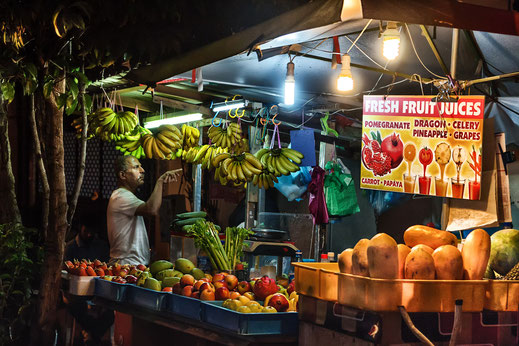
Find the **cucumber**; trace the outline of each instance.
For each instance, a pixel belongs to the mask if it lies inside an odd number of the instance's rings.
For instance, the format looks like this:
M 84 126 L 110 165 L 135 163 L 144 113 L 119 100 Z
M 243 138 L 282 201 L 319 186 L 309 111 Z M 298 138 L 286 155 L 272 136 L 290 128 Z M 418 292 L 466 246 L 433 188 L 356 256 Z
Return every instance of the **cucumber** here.
M 205 218 L 207 215 L 207 213 L 203 211 L 199 211 L 197 212 L 187 212 L 175 215 L 177 216 L 176 217 L 181 219 L 198 218 Z
M 182 231 L 187 233 L 193 226 L 191 225 L 186 225 L 182 226 Z
M 175 225 L 180 226 L 191 225 L 195 223 L 196 221 L 201 220 L 205 220 L 205 218 L 201 217 L 194 217 L 196 218 L 191 218 L 180 220 L 176 222 L 175 221 Z

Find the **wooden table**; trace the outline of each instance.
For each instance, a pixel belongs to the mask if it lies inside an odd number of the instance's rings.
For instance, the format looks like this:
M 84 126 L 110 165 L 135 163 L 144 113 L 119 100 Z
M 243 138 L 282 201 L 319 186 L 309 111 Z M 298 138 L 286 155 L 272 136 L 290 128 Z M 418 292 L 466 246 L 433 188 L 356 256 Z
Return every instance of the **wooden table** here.
M 174 314 L 154 311 L 137 306 L 119 302 L 104 299 L 99 297 L 94 297 L 95 304 L 132 316 L 131 330 L 129 334 L 131 339 L 129 344 L 125 339 L 123 345 L 149 345 L 153 344 L 162 345 L 213 345 L 217 344 L 226 345 L 297 345 L 297 336 L 271 335 L 242 335 L 205 323 Z

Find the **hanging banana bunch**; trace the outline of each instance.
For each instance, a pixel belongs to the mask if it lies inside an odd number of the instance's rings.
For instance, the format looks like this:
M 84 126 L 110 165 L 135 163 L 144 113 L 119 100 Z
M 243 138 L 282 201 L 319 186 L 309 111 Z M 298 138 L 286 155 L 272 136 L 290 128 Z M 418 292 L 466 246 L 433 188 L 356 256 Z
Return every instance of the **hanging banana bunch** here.
M 183 146 L 184 150 L 188 150 L 190 148 L 198 145 L 200 134 L 199 130 L 197 128 L 184 124 L 183 124 L 181 128 L 181 132 L 183 136 L 184 141 L 183 142 Z
M 87 139 L 93 138 L 95 135 L 97 126 L 95 123 L 95 113 L 91 113 L 87 115 L 88 130 L 87 131 Z M 74 119 L 73 120 L 71 124 L 75 129 L 76 131 L 76 136 L 78 139 L 81 138 L 81 134 L 83 131 L 82 117 L 78 117 Z
M 115 112 L 110 108 L 107 107 L 96 110 L 93 114 L 94 118 L 92 122 L 93 126 L 95 126 L 95 134 L 100 137 L 104 141 L 108 141 L 119 140 L 125 138 L 120 135 L 124 135 L 132 131 L 139 122 L 138 118 L 134 113 L 129 111 L 119 112 Z
M 278 181 L 277 177 L 273 174 L 267 169 L 265 167 L 259 175 L 255 175 L 253 178 L 252 183 L 260 188 L 268 189 L 274 187 L 274 183 L 277 183 Z
M 176 158 L 178 150 L 182 147 L 183 136 L 179 129 L 175 126 L 171 125 L 162 125 L 158 128 L 159 132 L 156 134 L 147 134 L 142 137 L 141 141 L 144 152 L 147 158 L 162 159 L 160 160 L 168 159 L 168 160 Z
M 252 181 L 253 177 L 261 173 L 263 167 L 260 161 L 250 153 L 244 153 L 236 155 L 233 155 L 229 153 L 218 154 L 212 161 L 213 167 L 220 168 L 219 174 L 224 176 L 229 180 L 245 182 L 246 181 Z
M 211 126 L 208 131 L 208 135 L 211 140 L 211 142 L 217 146 L 224 148 L 229 148 L 233 147 L 236 143 L 242 139 L 242 131 L 240 127 L 237 123 L 229 123 L 227 127 L 223 130 L 222 126 L 218 127 Z
M 147 135 L 152 135 L 151 131 L 147 129 L 140 126 L 136 126 L 131 132 L 123 136 L 124 138 L 120 139 L 115 142 L 115 148 L 120 151 L 126 155 L 131 155 L 139 159 L 145 156 L 144 150 L 141 144 L 141 140 L 142 136 Z
M 255 156 L 269 172 L 273 173 L 276 176 L 287 175 L 293 172 L 297 172 L 299 168 L 298 164 L 300 164 L 303 157 L 303 154 L 293 149 L 289 148 L 277 148 L 269 149 L 263 148 L 258 151 Z

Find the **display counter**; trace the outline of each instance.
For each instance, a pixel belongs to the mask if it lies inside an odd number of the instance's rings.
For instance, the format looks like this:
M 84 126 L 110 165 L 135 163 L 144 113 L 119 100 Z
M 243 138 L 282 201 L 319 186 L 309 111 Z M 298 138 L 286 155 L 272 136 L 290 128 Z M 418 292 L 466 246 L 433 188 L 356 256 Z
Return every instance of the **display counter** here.
M 130 338 L 130 344 L 125 341 L 124 345 L 161 344 L 170 339 L 172 343 L 179 344 L 204 344 L 204 340 L 212 345 L 218 344 L 225 345 L 297 345 L 297 336 L 275 335 L 242 335 L 225 330 L 205 323 L 169 313 L 151 310 L 121 302 L 117 302 L 98 297 L 94 297 L 95 304 L 102 306 L 127 315 L 131 316 L 131 330 L 127 334 Z

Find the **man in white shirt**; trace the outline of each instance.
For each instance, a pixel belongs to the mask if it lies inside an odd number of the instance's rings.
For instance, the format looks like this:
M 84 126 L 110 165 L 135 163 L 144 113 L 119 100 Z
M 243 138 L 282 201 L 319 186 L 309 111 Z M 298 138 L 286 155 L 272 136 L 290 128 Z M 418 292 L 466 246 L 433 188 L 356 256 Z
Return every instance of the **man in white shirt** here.
M 115 163 L 115 170 L 118 182 L 118 188 L 113 191 L 109 201 L 107 213 L 107 227 L 110 246 L 110 264 L 117 262 L 121 264 L 143 264 L 148 265 L 150 261 L 150 250 L 148 238 L 143 216 L 154 216 L 158 215 L 162 200 L 163 184 L 175 181 L 179 170 L 167 171 L 159 177 L 149 198 L 146 202 L 141 200 L 135 196 L 136 189 L 144 183 L 144 170 L 139 161 L 134 157 L 130 155 L 116 158 Z

